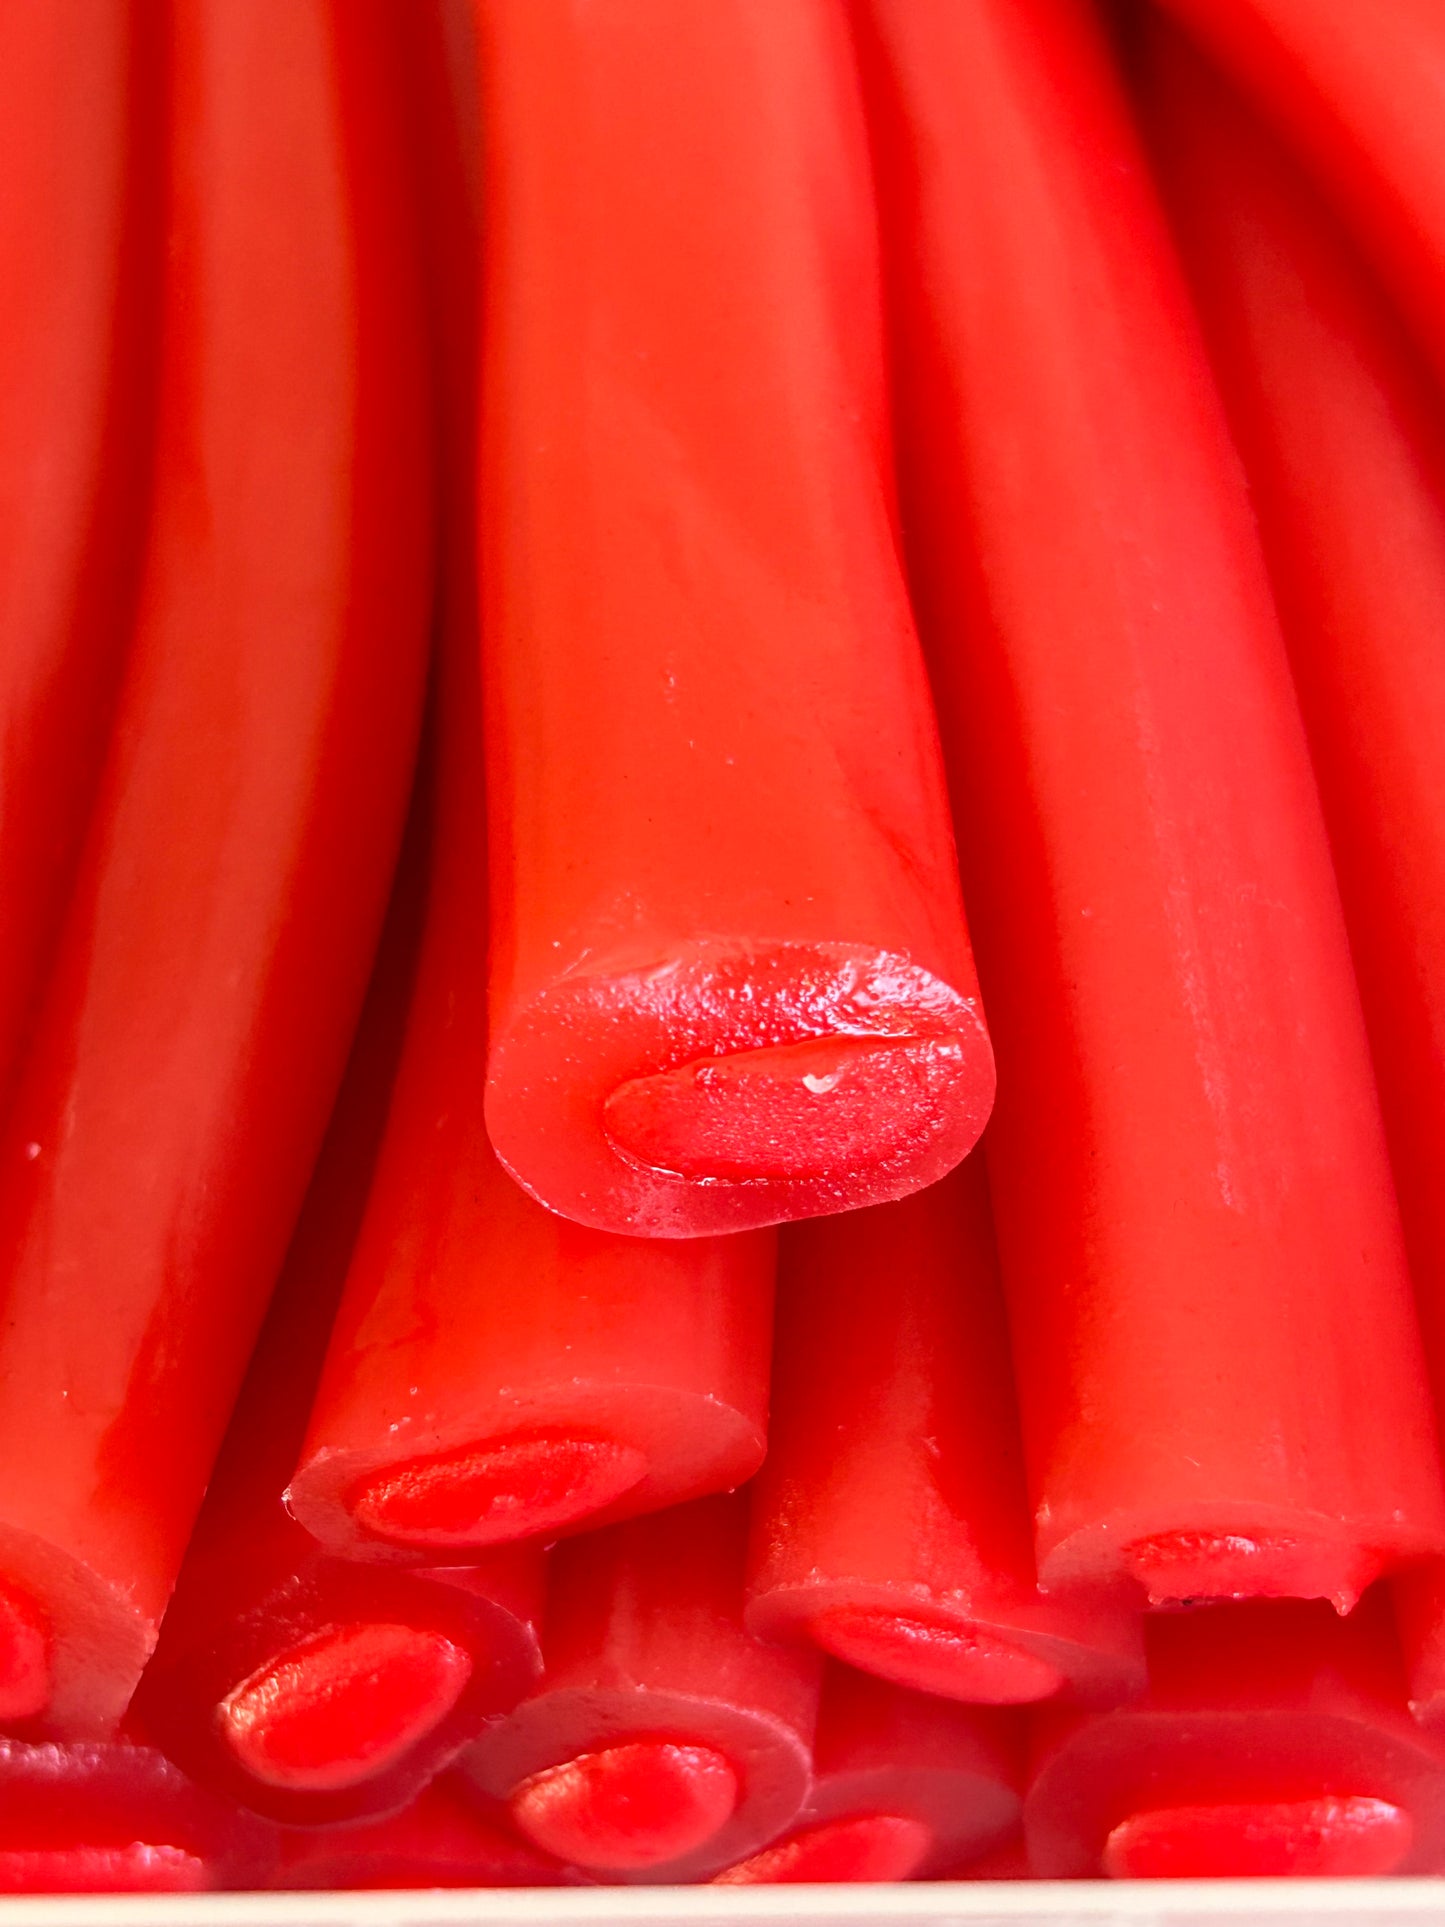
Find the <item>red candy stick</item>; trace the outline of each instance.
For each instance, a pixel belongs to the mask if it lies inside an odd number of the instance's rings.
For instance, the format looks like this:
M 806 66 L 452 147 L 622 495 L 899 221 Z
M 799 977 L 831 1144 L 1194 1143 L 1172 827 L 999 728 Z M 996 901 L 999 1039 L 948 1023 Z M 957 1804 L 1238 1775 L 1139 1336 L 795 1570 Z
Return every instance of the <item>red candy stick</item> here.
M 1040 1712 L 1035 1767 L 1025 1803 L 1025 1828 L 1032 1870 L 1043 1877 L 1189 1877 L 1287 1874 L 1358 1875 L 1428 1871 L 1440 1865 L 1445 1845 L 1445 1761 L 1408 1717 L 1396 1638 L 1383 1599 L 1375 1595 L 1342 1620 L 1322 1602 L 1258 1602 L 1154 1618 L 1148 1628 L 1151 1691 L 1139 1705 L 1087 1718 Z
M 1161 26 L 1152 33 L 1142 85 L 1176 215 L 1250 471 L 1328 819 L 1374 1053 L 1438 1406 L 1445 1398 L 1445 1194 L 1438 1179 L 1445 1130 L 1445 788 L 1440 754 L 1445 728 L 1445 422 L 1437 391 L 1355 253 L 1295 167 L 1185 41 Z M 1445 1720 L 1445 1581 L 1429 1572 L 1402 1580 L 1401 1603 L 1416 1711 Z
M 0 771 L 0 901 L 5 907 L 5 942 L 0 948 L 0 1088 L 8 1084 L 26 1020 L 63 912 L 104 751 L 104 738 L 135 588 L 133 563 L 144 525 L 160 238 L 154 36 L 148 10 L 121 0 L 59 0 L 0 10 L 0 352 Z
M 1388 0 L 1388 4 L 1362 7 L 1349 0 L 1164 0 L 1164 4 L 1244 82 L 1312 163 L 1412 318 L 1438 369 L 1445 368 L 1445 150 L 1438 136 L 1445 107 L 1445 17 L 1435 0 Z
M 1045 1698 L 1062 1689 L 1112 1699 L 1143 1686 L 1138 1615 L 1114 1604 L 1047 1601 L 1037 1589 L 1009 1356 L 983 1167 L 975 1157 L 941 1183 L 908 1200 L 840 1218 L 817 1220 L 784 1232 L 768 1458 L 753 1497 L 747 1623 L 763 1637 L 809 1636 L 833 1655 L 905 1686 L 967 1700 L 1008 1704 Z
M 330 1550 L 371 1560 L 446 1563 L 496 1543 L 647 1511 L 741 1483 L 756 1470 L 765 1449 L 775 1236 L 770 1233 L 663 1244 L 602 1233 L 558 1218 L 522 1193 L 496 1161 L 484 1124 L 486 902 L 477 885 L 486 860 L 476 657 L 458 633 L 444 653 L 441 837 L 418 983 L 386 1135 L 316 1401 L 288 1497 L 295 1514 Z
M 283 1837 L 281 1868 L 272 1886 L 293 1889 L 375 1889 L 511 1887 L 553 1887 L 568 1882 L 568 1871 L 518 1837 L 501 1809 L 491 1810 L 454 1773 L 433 1780 L 401 1813 L 355 1825 L 297 1831 Z
M 425 395 L 405 166 L 392 98 L 391 10 L 378 0 L 205 0 L 174 10 L 168 55 L 174 108 L 163 389 L 150 550 L 117 729 L 76 894 L 0 1158 L 4 1325 L 0 1346 L 0 1535 L 7 1714 L 58 1736 L 105 1732 L 123 1711 L 154 1637 L 310 1173 L 365 985 L 404 811 L 422 682 L 428 578 Z
M 998 1847 L 1018 1826 L 1023 1769 L 1022 1733 L 1011 1717 L 896 1688 L 842 1666 L 826 1672 L 814 1745 L 814 1784 L 798 1824 L 784 1839 L 716 1877 L 717 1884 L 889 1881 L 927 1876 Z
M 541 1599 L 541 1554 L 533 1549 L 494 1555 L 478 1570 L 452 1575 L 383 1571 L 328 1557 L 286 1510 L 282 1494 L 304 1430 L 382 1130 L 408 1004 L 425 890 L 431 794 L 428 770 L 420 786 L 387 927 L 345 1082 L 278 1288 L 138 1699 L 149 1733 L 199 1779 L 282 1821 L 333 1822 L 397 1808 L 533 1682 L 541 1666 L 535 1626 Z
M 154 1747 L 118 1742 L 30 1744 L 0 1739 L 0 1894 L 190 1892 L 268 1883 L 279 1848 L 273 1828 L 195 1786 Z
M 831 0 L 725 0 L 681 8 L 662 0 L 577 8 L 567 0 L 476 0 L 487 142 L 481 519 L 495 925 L 487 1124 L 502 1160 L 532 1194 L 568 1217 L 612 1231 L 674 1237 L 746 1228 L 902 1196 L 944 1173 L 968 1151 L 988 1115 L 994 1079 L 958 892 L 936 732 L 901 573 L 890 501 L 873 198 L 851 54 Z
M 1002 1098 L 987 1149 L 1044 1586 L 1131 1574 L 1155 1600 L 1259 1594 L 1326 1596 L 1346 1606 L 1378 1572 L 1439 1547 L 1445 1521 L 1429 1397 L 1365 1038 L 1318 799 L 1246 496 L 1179 271 L 1095 23 L 1076 0 L 875 0 L 857 10 L 875 98 L 882 187 L 894 242 L 907 526 L 946 725 L 999 1058 Z
M 547 1671 L 544 1687 L 478 1742 L 463 1763 L 482 1792 L 505 1800 L 520 1831 L 556 1857 L 612 1879 L 685 1880 L 708 1875 L 756 1850 L 794 1820 L 809 1786 L 809 1748 L 817 1705 L 819 1667 L 807 1654 L 764 1644 L 745 1633 L 741 1619 L 742 1566 L 747 1524 L 743 1498 L 715 1497 L 568 1542 L 553 1554 L 545 1635 Z

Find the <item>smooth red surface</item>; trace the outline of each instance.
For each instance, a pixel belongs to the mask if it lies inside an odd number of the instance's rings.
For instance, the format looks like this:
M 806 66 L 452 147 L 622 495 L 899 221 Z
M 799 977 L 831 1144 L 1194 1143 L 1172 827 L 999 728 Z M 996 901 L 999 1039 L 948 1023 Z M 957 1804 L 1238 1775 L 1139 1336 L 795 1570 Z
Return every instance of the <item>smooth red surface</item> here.
M 1412 1830 L 1409 1815 L 1386 1800 L 1325 1795 L 1310 1800 L 1148 1808 L 1112 1829 L 1102 1856 L 1103 1871 L 1109 1878 L 1242 1878 L 1267 1876 L 1364 1877 L 1392 1874 L 1410 1850 Z
M 775 1253 L 774 1233 L 658 1243 L 594 1230 L 553 1215 L 525 1194 L 498 1164 L 484 1125 L 486 917 L 480 697 L 475 649 L 462 611 L 449 631 L 442 664 L 439 811 L 441 829 L 418 981 L 383 1145 L 289 1499 L 293 1512 L 330 1550 L 394 1564 L 459 1560 L 488 1545 L 569 1531 L 736 1486 L 755 1472 L 765 1448 Z
M 277 1887 L 328 1890 L 483 1887 L 552 1887 L 568 1882 L 568 1871 L 523 1840 L 510 1828 L 503 1808 L 481 1801 L 452 1774 L 444 1774 L 421 1791 L 405 1809 L 386 1818 L 347 1826 L 292 1831 L 283 1836 L 281 1869 L 271 1884 Z
M 0 1091 L 7 1092 L 28 1018 L 50 959 L 104 756 L 104 739 L 133 605 L 148 483 L 161 239 L 159 64 L 154 11 L 125 0 L 57 0 L 52 6 L 7 8 L 0 17 L 0 416 L 0 792 L 0 901 L 5 907 L 5 942 L 0 947 Z
M 1374 1575 L 1437 1549 L 1445 1523 L 1432 1415 L 1372 1073 L 1320 805 L 1249 505 L 1180 271 L 1095 20 L 1076 0 L 860 0 L 855 10 L 873 100 L 896 312 L 905 530 L 950 753 L 965 876 L 1000 1067 L 1000 1101 L 987 1145 L 1042 1580 L 1048 1589 L 1126 1573 L 1157 1599 L 1296 1593 L 1349 1603 Z
M 433 1629 L 371 1621 L 328 1627 L 282 1649 L 229 1692 L 214 1712 L 221 1739 L 248 1773 L 272 1786 L 328 1792 L 360 1783 L 395 1765 L 453 1711 L 469 1680 L 473 1664 L 466 1649 Z
M 963 1706 L 937 1697 L 898 1688 L 840 1665 L 827 1667 L 814 1744 L 814 1782 L 797 1826 L 781 1840 L 718 1876 L 720 1885 L 818 1881 L 878 1881 L 930 1876 L 995 1849 L 1018 1829 L 1024 1762 L 1024 1729 L 1019 1715 Z
M 673 1238 L 740 1229 L 905 1195 L 951 1168 L 978 1137 L 992 1101 L 993 1074 L 959 897 L 936 733 L 899 562 L 891 501 L 874 207 L 853 63 L 840 12 L 825 0 L 719 0 L 703 8 L 633 0 L 598 8 L 476 0 L 486 141 L 481 523 L 494 920 L 487 1124 L 503 1162 L 539 1200 L 595 1228 Z
M 737 1810 L 739 1778 L 727 1759 L 713 1748 L 660 1740 L 639 1740 L 581 1755 L 531 1776 L 514 1790 L 507 1805 L 513 1822 L 530 1841 L 559 1858 L 601 1873 L 647 1869 L 704 1848 Z
M 1350 0 L 1165 0 L 1165 5 L 1242 80 L 1315 169 L 1408 314 L 1438 370 L 1445 366 L 1445 154 L 1438 135 L 1445 106 L 1445 17 L 1433 0 L 1390 0 L 1388 5 L 1360 8 Z
M 1046 1600 L 1038 1593 L 1005 1322 L 983 1164 L 978 1158 L 912 1199 L 783 1231 L 768 1456 L 755 1488 L 748 1576 L 748 1623 L 766 1637 L 807 1636 L 835 1657 L 905 1686 L 972 1701 L 1007 1705 L 1045 1698 L 1062 1689 L 1108 1699 L 1139 1690 L 1143 1679 L 1138 1611 L 1128 1603 Z
M 321 1139 L 364 987 L 396 848 L 415 743 L 430 577 L 426 403 L 405 166 L 394 124 L 392 11 L 380 3 L 205 0 L 171 14 L 169 225 L 156 478 L 136 628 L 87 850 L 0 1154 L 4 1329 L 0 1345 L 0 1574 L 41 1606 L 53 1639 L 51 1701 L 36 1730 L 61 1735 L 105 1732 L 119 1717 L 152 1642 Z
M 1445 1138 L 1445 778 L 1445 419 L 1437 388 L 1368 269 L 1310 183 L 1252 113 L 1179 34 L 1159 26 L 1141 49 L 1139 88 L 1252 485 L 1324 801 L 1374 1055 L 1438 1410 L 1445 1392 L 1445 1190 L 1439 1182 L 1439 1145 Z M 1413 1696 L 1424 1708 L 1444 1682 L 1445 1602 L 1439 1577 L 1428 1573 L 1402 1581 Z
M 329 1557 L 285 1509 L 283 1493 L 305 1426 L 381 1137 L 412 994 L 435 822 L 431 755 L 423 764 L 386 927 L 348 1069 L 280 1283 L 227 1435 L 179 1582 L 136 1703 L 152 1734 L 198 1778 L 283 1821 L 334 1824 L 402 1807 L 489 1719 L 513 1703 L 538 1675 L 542 1556 L 536 1547 L 492 1554 L 474 1568 L 453 1572 L 382 1572 Z
M 151 1746 L 111 1742 L 28 1745 L 0 1739 L 0 1894 L 196 1891 L 267 1883 L 279 1852 L 275 1830 L 193 1786 L 170 1762 Z
M 816 1825 L 790 1834 L 787 1838 L 714 1877 L 713 1884 L 730 1885 L 890 1882 L 913 1878 L 927 1858 L 933 1844 L 931 1831 L 923 1822 L 904 1816 L 880 1813 Z
M 1439 1868 L 1445 1848 L 1445 1752 L 1416 1728 L 1406 1707 L 1403 1669 L 1387 1601 L 1377 1589 L 1344 1620 L 1324 1602 L 1257 1602 L 1154 1617 L 1148 1627 L 1150 1690 L 1138 1705 L 1092 1716 L 1040 1713 L 1035 1730 L 1035 1766 L 1023 1808 L 1031 1870 L 1044 1877 L 1419 1873 Z
M 793 1822 L 807 1793 L 820 1668 L 811 1655 L 753 1639 L 742 1625 L 742 1572 L 747 1526 L 744 1494 L 710 1498 L 565 1542 L 553 1552 L 543 1639 L 548 1671 L 540 1688 L 479 1740 L 464 1759 L 465 1770 L 483 1794 L 512 1802 L 513 1816 L 524 1828 L 539 1817 L 548 1826 L 548 1791 L 560 1790 L 559 1813 L 571 1851 L 601 1851 L 596 1866 L 611 1878 L 668 1882 L 706 1877 L 750 1854 Z M 536 1836 L 549 1849 L 565 1835 L 545 1830 Z M 709 1837 L 699 1836 L 706 1818 L 715 1822 Z

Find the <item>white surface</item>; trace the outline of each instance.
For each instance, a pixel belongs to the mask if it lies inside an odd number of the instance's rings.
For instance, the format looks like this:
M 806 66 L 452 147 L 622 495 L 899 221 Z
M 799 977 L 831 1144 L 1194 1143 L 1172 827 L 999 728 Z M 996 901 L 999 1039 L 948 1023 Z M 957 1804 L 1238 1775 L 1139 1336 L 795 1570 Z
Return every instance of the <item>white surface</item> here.
M 1222 1927 L 1403 1927 L 1403 1923 L 1445 1923 L 1445 1880 L 1075 1883 L 1020 1882 L 878 1887 L 783 1887 L 753 1890 L 620 1888 L 583 1890 L 0 1899 L 0 1927 L 207 1927 L 633 1927 L 757 1927 L 798 1923 L 798 1927 Z

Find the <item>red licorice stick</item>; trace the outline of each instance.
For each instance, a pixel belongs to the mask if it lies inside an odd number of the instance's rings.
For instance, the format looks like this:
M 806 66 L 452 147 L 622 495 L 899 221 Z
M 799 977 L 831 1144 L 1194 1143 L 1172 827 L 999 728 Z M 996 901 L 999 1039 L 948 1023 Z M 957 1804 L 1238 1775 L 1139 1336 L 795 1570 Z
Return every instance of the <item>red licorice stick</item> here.
M 299 1830 L 283 1836 L 280 1869 L 271 1886 L 290 1889 L 375 1889 L 511 1887 L 552 1887 L 575 1882 L 568 1870 L 521 1839 L 510 1826 L 503 1809 L 489 1807 L 455 1774 L 444 1774 L 430 1784 L 401 1812 L 378 1820 L 346 1826 Z
M 941 1175 L 970 1149 L 989 1111 L 994 1080 L 961 905 L 934 722 L 899 562 L 890 491 L 874 211 L 854 69 L 836 0 L 726 0 L 681 8 L 662 0 L 577 8 L 567 0 L 476 0 L 487 167 L 480 517 L 495 924 L 487 1120 L 501 1159 L 533 1196 L 599 1229 L 671 1237 L 736 1230 L 902 1196 Z
M 274 1828 L 191 1784 L 155 1747 L 124 1742 L 25 1743 L 4 1738 L 0 1743 L 0 1894 L 202 1891 L 267 1884 L 276 1864 L 278 1843 Z
M 527 1837 L 559 1859 L 612 1879 L 674 1881 L 709 1875 L 753 1852 L 795 1820 L 809 1787 L 809 1753 L 819 1690 L 819 1664 L 804 1651 L 771 1646 L 746 1634 L 741 1619 L 742 1568 L 747 1528 L 745 1498 L 718 1496 L 567 1542 L 553 1554 L 544 1642 L 548 1668 L 543 1686 L 464 1755 L 463 1767 L 483 1793 L 508 1801 L 513 1821 Z
M 1140 81 L 1145 105 L 1252 484 L 1324 800 L 1378 1075 L 1438 1409 L 1445 1401 L 1445 1195 L 1439 1181 L 1440 1144 L 1445 1140 L 1445 785 L 1445 420 L 1437 390 L 1359 258 L 1296 165 L 1181 36 L 1159 22 L 1148 37 Z M 1431 1570 L 1400 1582 L 1413 1699 L 1423 1716 L 1445 1720 L 1445 1580 Z
M 1410 316 L 1438 371 L 1445 367 L 1445 152 L 1439 130 L 1445 111 L 1445 17 L 1435 0 L 1390 0 L 1363 8 L 1350 0 L 1162 0 L 1165 8 L 1195 33 L 1249 89 L 1310 161 Z
M 155 498 L 135 639 L 83 867 L 0 1157 L 3 1329 L 0 1339 L 0 1556 L 5 1714 L 48 1736 L 104 1733 L 123 1710 L 155 1634 L 320 1141 L 361 1000 L 402 823 L 423 675 L 429 567 L 426 395 L 406 163 L 395 118 L 391 9 L 380 0 L 199 0 L 171 11 L 168 56 L 173 99 L 163 373 Z
M 943 1181 L 908 1200 L 791 1228 L 783 1234 L 768 1457 L 753 1496 L 747 1615 L 750 1628 L 764 1637 L 809 1636 L 832 1655 L 905 1686 L 966 1700 L 1004 1704 L 1042 1699 L 1062 1690 L 1113 1700 L 1143 1686 L 1138 1612 L 1114 1601 L 1049 1600 L 1038 1594 L 1006 1331 L 982 1161 L 974 1157 Z
M 157 182 L 159 96 L 153 15 L 128 0 L 57 0 L 0 10 L 0 489 L 0 898 L 5 908 L 5 942 L 0 947 L 0 1088 L 6 1088 L 64 907 L 104 752 L 104 737 L 135 593 L 134 560 L 144 528 L 160 240 Z
M 288 1494 L 294 1514 L 331 1551 L 375 1561 L 438 1563 L 472 1556 L 480 1547 L 657 1509 L 741 1483 L 755 1472 L 765 1451 L 775 1238 L 771 1231 L 678 1243 L 620 1237 L 560 1219 L 523 1193 L 497 1162 L 484 1126 L 486 917 L 480 695 L 476 654 L 460 625 L 443 650 L 440 834 L 423 957 L 386 1133 L 312 1415 Z
M 846 1667 L 832 1666 L 826 1672 L 815 1739 L 813 1786 L 798 1823 L 782 1840 L 716 1877 L 716 1885 L 885 1881 L 927 1876 L 998 1847 L 1018 1826 L 1023 1769 L 1023 1734 L 1015 1716 L 956 1704 L 886 1684 Z
M 1178 267 L 1095 22 L 1075 0 L 860 0 L 855 16 L 873 90 L 881 184 L 893 243 L 906 521 L 967 844 L 963 852 L 1002 1074 L 988 1161 L 1011 1324 L 1041 1579 L 1047 1588 L 1124 1572 L 1157 1600 L 1248 1595 L 1326 1596 L 1346 1607 L 1377 1573 L 1439 1547 L 1444 1516 L 1427 1385 L 1370 1064 L 1319 801 L 1242 479 Z
M 542 1590 L 542 1554 L 534 1548 L 497 1554 L 465 1574 L 381 1571 L 328 1556 L 286 1510 L 282 1495 L 304 1431 L 382 1132 L 412 987 L 434 821 L 430 767 L 424 765 L 387 924 L 352 1056 L 288 1258 L 137 1701 L 150 1735 L 200 1780 L 281 1821 L 331 1823 L 398 1809 L 493 1718 L 526 1692 L 541 1671 L 537 1632 Z
M 1043 1877 L 1186 1877 L 1294 1874 L 1355 1875 L 1429 1871 L 1439 1866 L 1445 1842 L 1445 1758 L 1409 1719 L 1396 1637 L 1384 1599 L 1375 1593 L 1343 1620 L 1321 1602 L 1252 1602 L 1155 1617 L 1148 1626 L 1150 1692 L 1138 1705 L 1084 1718 L 1043 1710 L 1037 1716 L 1036 1761 L 1025 1803 L 1025 1829 L 1032 1869 Z

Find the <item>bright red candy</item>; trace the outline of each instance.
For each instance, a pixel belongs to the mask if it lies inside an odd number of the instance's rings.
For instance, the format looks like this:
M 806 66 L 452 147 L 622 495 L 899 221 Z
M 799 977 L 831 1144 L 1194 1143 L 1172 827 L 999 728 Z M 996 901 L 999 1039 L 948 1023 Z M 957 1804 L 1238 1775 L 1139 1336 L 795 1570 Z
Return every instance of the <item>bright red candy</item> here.
M 1000 1099 L 987 1150 L 1044 1587 L 1129 1575 L 1155 1600 L 1264 1594 L 1354 1599 L 1375 1575 L 1441 1547 L 1445 1516 L 1432 1412 L 1363 1025 L 1318 797 L 1248 500 L 1185 287 L 1097 21 L 1080 0 L 859 0 L 860 39 L 871 81 L 898 322 L 905 528 L 949 746 L 965 870 L 1000 1067 Z
M 784 1230 L 768 1454 L 753 1495 L 747 1623 L 763 1637 L 808 1636 L 832 1655 L 905 1686 L 976 1702 L 1006 1704 L 1042 1699 L 1060 1691 L 1102 1699 L 1121 1698 L 1143 1686 L 1139 1614 L 1127 1601 L 1048 1600 L 1038 1592 L 1007 1337 L 983 1163 L 976 1156 L 945 1180 L 908 1200 Z
M 394 10 L 379 0 L 202 0 L 170 11 L 170 157 L 164 348 L 155 489 L 136 632 L 84 863 L 1 1148 L 0 1575 L 44 1633 L 36 1731 L 63 1736 L 107 1732 L 122 1713 L 151 1645 L 304 1193 L 365 988 L 405 809 L 425 663 L 431 544 L 427 401 L 408 171 L 391 84 Z
M 0 1743 L 0 1894 L 195 1892 L 266 1884 L 280 1851 L 275 1829 L 195 1786 L 152 1746 L 122 1742 L 24 1743 L 4 1738 Z
M 294 1515 L 333 1553 L 385 1563 L 451 1563 L 496 1544 L 644 1512 L 742 1483 L 758 1468 L 765 1446 L 775 1241 L 770 1232 L 666 1244 L 618 1236 L 560 1219 L 523 1193 L 497 1162 L 482 1119 L 487 1037 L 484 985 L 487 948 L 480 694 L 470 632 L 460 620 L 447 635 L 441 661 L 439 835 L 418 977 L 386 1130 L 289 1499 Z
M 1016 1831 L 1021 1808 L 1024 1736 L 1018 1716 L 960 1706 L 938 1698 L 897 1688 L 844 1667 L 827 1669 L 814 1744 L 814 1782 L 799 1822 L 781 1840 L 715 1878 L 718 1885 L 882 1881 L 931 1876 L 995 1849 Z
M 1405 1704 L 1403 1671 L 1387 1602 L 1376 1593 L 1343 1620 L 1323 1602 L 1258 1602 L 1155 1617 L 1148 1627 L 1150 1693 L 1138 1705 L 1092 1716 L 1039 1713 L 1036 1759 L 1025 1803 L 1025 1828 L 1032 1870 L 1043 1877 L 1193 1877 L 1285 1874 L 1362 1875 L 1434 1871 L 1445 1853 L 1445 1756 L 1413 1723 Z
M 671 1881 L 707 1876 L 745 1856 L 793 1822 L 809 1786 L 809 1750 L 817 1706 L 820 1667 L 813 1657 L 751 1638 L 741 1624 L 742 1569 L 747 1527 L 744 1497 L 714 1497 L 564 1543 L 553 1555 L 544 1641 L 548 1671 L 542 1687 L 476 1744 L 463 1764 L 482 1792 L 507 1801 L 515 1824 L 544 1850 L 607 1878 Z
M 0 610 L 0 899 L 6 935 L 0 950 L 0 1090 L 6 1093 L 61 919 L 104 756 L 104 738 L 132 613 L 146 505 L 161 251 L 159 57 L 154 9 L 126 0 L 47 0 L 47 4 L 0 9 Z
M 935 725 L 899 562 L 890 488 L 874 208 L 852 56 L 833 0 L 617 0 L 603 7 L 476 0 L 486 161 L 480 536 L 494 911 L 488 1125 L 501 1159 L 535 1197 L 571 1218 L 611 1231 L 675 1237 L 741 1229 L 905 1195 L 951 1168 L 978 1137 L 992 1101 L 993 1075 L 958 889 Z
M 1330 829 L 1379 1082 L 1438 1407 L 1445 1401 L 1445 1189 L 1440 1182 L 1440 1144 L 1445 1141 L 1445 581 L 1445 416 L 1435 384 L 1356 252 L 1299 168 L 1182 36 L 1160 24 L 1149 38 L 1139 83 L 1201 306 L 1249 469 Z M 1432 1569 L 1401 1580 L 1401 1610 L 1417 1711 L 1433 1721 L 1445 1720 L 1445 1579 Z
M 366 1196 L 410 1002 L 432 824 L 430 766 L 424 769 L 386 930 L 348 1071 L 288 1258 L 137 1702 L 149 1733 L 198 1779 L 283 1822 L 332 1824 L 397 1809 L 534 1682 L 540 1668 L 537 1630 L 542 1594 L 542 1554 L 535 1548 L 492 1555 L 478 1567 L 454 1574 L 382 1571 L 328 1556 L 286 1509 L 283 1496 L 304 1429 Z
M 1352 0 L 1162 0 L 1245 84 L 1315 167 L 1399 301 L 1412 317 L 1438 371 L 1445 368 L 1445 149 L 1439 134 L 1445 110 L 1445 17 L 1435 0 L 1386 0 L 1364 7 Z

